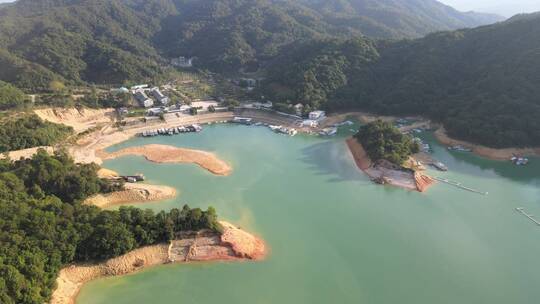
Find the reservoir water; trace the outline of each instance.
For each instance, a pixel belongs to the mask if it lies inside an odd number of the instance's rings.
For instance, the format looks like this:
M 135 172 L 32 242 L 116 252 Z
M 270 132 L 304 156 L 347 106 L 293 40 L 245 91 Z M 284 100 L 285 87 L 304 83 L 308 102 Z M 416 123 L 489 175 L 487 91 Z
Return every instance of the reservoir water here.
M 138 207 L 159 210 L 180 207 L 185 203 L 195 207 L 214 206 L 221 217 L 263 237 L 271 249 L 268 259 L 262 262 L 207 263 L 164 265 L 126 276 L 101 279 L 86 284 L 77 300 L 77 304 L 137 304 L 141 303 L 166 304 L 174 303 L 197 304 L 234 303 L 242 304 L 265 303 L 297 304 L 302 303 L 375 303 L 379 304 L 488 303 L 538 303 L 540 296 L 540 228 L 514 209 L 523 206 L 527 212 L 540 216 L 540 159 L 534 157 L 527 167 L 517 167 L 508 162 L 489 161 L 467 153 L 449 151 L 434 143 L 429 133 L 424 136 L 433 145 L 435 157 L 450 167 L 450 172 L 429 171 L 434 175 L 458 181 L 469 187 L 489 192 L 486 196 L 465 191 L 440 183 L 423 194 L 374 184 L 357 169 L 344 143 L 345 131 L 331 139 L 303 135 L 288 137 L 275 134 L 266 128 L 228 125 L 211 125 L 199 134 L 188 134 L 169 137 L 137 138 L 110 148 L 114 150 L 127 147 L 156 143 L 211 151 L 232 165 L 234 173 L 226 177 L 215 176 L 194 165 L 180 164 L 156 164 L 145 161 L 142 157 L 125 157 L 105 162 L 104 166 L 125 174 L 144 173 L 150 183 L 170 185 L 178 189 L 179 198 L 159 203 L 137 204 Z

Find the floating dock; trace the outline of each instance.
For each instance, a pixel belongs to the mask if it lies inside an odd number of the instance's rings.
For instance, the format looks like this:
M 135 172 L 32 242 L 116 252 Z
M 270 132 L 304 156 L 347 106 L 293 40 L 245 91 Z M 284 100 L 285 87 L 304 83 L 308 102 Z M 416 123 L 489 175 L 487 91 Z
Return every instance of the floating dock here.
M 435 180 L 451 185 L 459 188 L 464 190 L 479 194 L 484 195 L 488 195 L 488 192 L 485 192 L 481 191 L 471 188 L 467 187 L 463 185 L 459 182 L 441 178 L 437 177 L 434 177 Z
M 533 215 L 527 214 L 524 210 L 524 208 L 519 207 L 521 208 L 516 208 L 516 212 L 517 211 L 522 214 L 528 218 L 537 225 L 540 226 L 540 222 L 535 219 Z

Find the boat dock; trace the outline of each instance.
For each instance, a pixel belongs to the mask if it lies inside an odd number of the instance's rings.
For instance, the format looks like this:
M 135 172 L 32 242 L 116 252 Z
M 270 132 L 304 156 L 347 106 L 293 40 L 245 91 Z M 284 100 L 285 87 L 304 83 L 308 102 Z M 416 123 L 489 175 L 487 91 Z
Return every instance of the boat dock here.
M 528 218 L 537 225 L 540 226 L 540 222 L 535 219 L 533 215 L 527 214 L 524 210 L 524 208 L 519 207 L 521 208 L 516 208 L 516 212 L 517 211 L 522 214 Z
M 451 185 L 457 187 L 461 189 L 475 193 L 484 195 L 488 195 L 488 192 L 485 192 L 481 191 L 471 188 L 467 187 L 463 185 L 459 182 L 437 177 L 434 177 L 435 180 Z

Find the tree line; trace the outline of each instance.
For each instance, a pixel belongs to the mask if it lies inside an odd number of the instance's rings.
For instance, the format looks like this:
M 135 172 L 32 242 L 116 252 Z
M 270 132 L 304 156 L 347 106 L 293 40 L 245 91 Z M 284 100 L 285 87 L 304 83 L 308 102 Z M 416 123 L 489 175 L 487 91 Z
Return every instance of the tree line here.
M 101 210 L 93 206 L 87 206 L 80 202 L 93 194 L 117 190 L 118 185 L 111 185 L 97 177 L 97 165 L 77 164 L 64 152 L 58 152 L 51 156 L 41 149 L 32 159 L 13 161 L 0 159 L 0 302 L 7 304 L 40 304 L 48 301 L 55 286 L 55 281 L 61 267 L 70 263 L 100 260 L 115 257 L 139 247 L 168 241 L 180 231 L 193 231 L 204 229 L 219 230 L 216 212 L 211 206 L 205 211 L 198 208 L 189 208 L 186 204 L 183 208 L 157 212 L 130 207 L 122 207 L 118 210 Z
M 370 158 L 374 162 L 381 160 L 386 160 L 397 165 L 402 165 L 411 155 L 419 152 L 419 147 L 418 143 L 414 141 L 410 135 L 403 134 L 394 126 L 389 122 L 384 122 L 378 119 L 377 121 L 361 126 L 358 131 L 354 136 L 363 147 Z

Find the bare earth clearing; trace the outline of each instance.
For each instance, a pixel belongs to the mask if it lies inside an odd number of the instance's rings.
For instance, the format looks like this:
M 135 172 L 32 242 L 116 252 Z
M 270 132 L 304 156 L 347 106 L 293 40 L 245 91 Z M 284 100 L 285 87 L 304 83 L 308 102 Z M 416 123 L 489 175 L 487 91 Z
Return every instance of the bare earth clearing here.
M 107 208 L 113 206 L 131 203 L 154 202 L 158 202 L 163 200 L 175 198 L 177 194 L 176 189 L 171 187 L 159 185 L 153 185 L 141 183 L 126 183 L 123 190 L 105 194 L 98 194 L 85 200 L 84 204 L 96 206 L 102 208 Z

